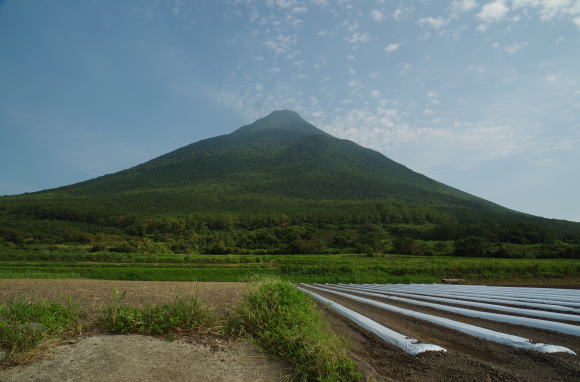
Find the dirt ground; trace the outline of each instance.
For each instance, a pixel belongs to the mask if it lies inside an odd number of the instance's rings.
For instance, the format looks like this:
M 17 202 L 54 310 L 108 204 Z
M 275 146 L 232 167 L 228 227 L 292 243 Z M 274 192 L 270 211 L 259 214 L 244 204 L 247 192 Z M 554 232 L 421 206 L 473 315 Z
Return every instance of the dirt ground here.
M 428 353 L 412 356 L 391 345 L 384 343 L 336 315 L 325 311 L 325 315 L 334 330 L 348 339 L 352 355 L 358 362 L 368 381 L 580 381 L 580 356 L 565 354 L 544 354 L 516 349 L 467 336 L 449 329 L 351 301 L 338 296 L 315 291 L 390 328 L 420 340 L 446 347 L 447 353 Z M 82 339 L 76 344 L 56 348 L 53 358 L 27 366 L 20 366 L 0 372 L 0 381 L 32 380 L 43 381 L 136 380 L 140 381 L 167 380 L 248 381 L 279 380 L 283 374 L 284 366 L 261 355 L 251 346 L 241 342 L 226 349 L 226 345 L 215 346 L 178 341 L 171 343 L 150 337 L 130 336 L 99 336 Z M 226 312 L 238 299 L 247 286 L 242 283 L 208 283 L 113 281 L 85 280 L 0 280 L 0 302 L 7 301 L 17 296 L 35 299 L 71 296 L 78 302 L 89 317 L 108 301 L 114 288 L 126 293 L 126 301 L 138 303 L 166 301 L 176 295 L 194 295 L 219 312 Z M 522 336 L 540 342 L 565 346 L 580 354 L 580 338 L 542 330 L 466 317 L 391 301 L 384 301 L 390 304 Z M 93 371 L 97 373 L 111 362 L 106 375 L 99 375 L 98 379 L 88 377 Z M 235 370 L 238 366 L 243 369 L 263 373 L 257 377 Z M 203 378 L 193 373 L 207 370 Z M 107 349 L 117 349 L 118 354 Z
M 246 289 L 247 284 L 238 282 L 173 282 L 151 281 L 121 281 L 77 279 L 0 279 L 0 302 L 7 302 L 14 298 L 25 298 L 33 300 L 49 299 L 51 300 L 72 297 L 74 301 L 80 305 L 83 311 L 87 312 L 94 308 L 98 308 L 111 300 L 114 289 L 125 293 L 124 301 L 137 304 L 146 303 L 160 303 L 169 301 L 176 296 L 195 296 L 202 302 L 213 308 L 219 313 L 224 312 L 235 303 Z
M 239 382 L 251 381 L 262 382 L 281 381 L 289 371 L 284 363 L 273 359 L 257 351 L 255 347 L 244 341 L 239 341 L 228 345 L 220 351 L 213 351 L 207 346 L 180 340 L 171 342 L 152 337 L 135 335 L 107 336 L 82 337 L 76 344 L 60 346 L 51 351 L 50 358 L 36 363 L 0 371 L 0 382 L 38 381 L 47 382 L 73 381 L 78 382 L 98 381 L 103 382 L 132 381 L 148 382 L 169 381 Z

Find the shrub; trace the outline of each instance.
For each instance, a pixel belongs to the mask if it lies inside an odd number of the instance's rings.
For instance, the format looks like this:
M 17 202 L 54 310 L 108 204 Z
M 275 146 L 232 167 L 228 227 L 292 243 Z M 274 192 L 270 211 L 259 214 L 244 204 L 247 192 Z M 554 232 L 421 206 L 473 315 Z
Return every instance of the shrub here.
M 315 302 L 288 282 L 271 279 L 263 279 L 252 284 L 249 292 L 245 295 L 228 322 L 227 333 L 247 335 L 272 354 L 289 360 L 298 379 L 304 381 L 352 381 L 357 379 L 359 375 L 355 370 L 355 363 L 349 357 L 343 343 L 329 328 L 316 307 Z

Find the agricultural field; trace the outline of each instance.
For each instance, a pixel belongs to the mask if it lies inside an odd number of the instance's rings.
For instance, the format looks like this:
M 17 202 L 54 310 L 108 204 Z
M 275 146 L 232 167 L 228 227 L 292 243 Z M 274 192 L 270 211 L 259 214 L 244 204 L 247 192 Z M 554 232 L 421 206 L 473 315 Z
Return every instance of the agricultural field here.
M 311 295 L 333 313 L 330 319 L 335 327 L 354 339 L 353 352 L 370 363 L 369 368 L 379 370 L 387 375 L 399 375 L 399 380 L 441 380 L 556 381 L 577 380 L 580 375 L 580 362 L 577 355 L 580 349 L 580 291 L 563 289 L 450 285 L 344 284 L 303 284 L 299 287 Z
M 113 333 L 181 338 L 180 346 L 164 351 L 186 360 L 194 356 L 220 366 L 213 353 L 203 349 L 223 349 L 225 360 L 259 356 L 230 344 L 232 338 L 247 338 L 275 358 L 275 363 L 263 358 L 260 368 L 267 375 L 293 376 L 307 380 L 324 375 L 327 381 L 369 381 L 480 380 L 503 381 L 534 380 L 573 381 L 580 373 L 580 365 L 576 355 L 580 350 L 577 334 L 580 302 L 563 300 L 562 304 L 536 300 L 557 289 L 530 292 L 526 287 L 579 288 L 580 261 L 575 259 L 514 259 L 384 254 L 286 254 L 274 255 L 138 253 L 95 252 L 81 246 L 30 246 L 25 248 L 5 247 L 0 252 L 0 305 L 24 300 L 40 303 L 70 299 L 78 305 L 80 328 L 91 336 L 79 340 L 80 329 L 55 334 L 75 344 L 59 350 L 57 359 L 6 369 L 7 380 L 19 380 L 40 375 L 36 367 L 52 370 L 65 368 L 70 364 L 82 364 L 83 369 L 92 370 L 94 363 L 73 358 L 86 350 L 93 359 L 103 359 L 107 347 L 131 354 L 125 347 L 139 344 L 153 363 L 139 364 L 141 376 L 155 375 L 149 368 L 162 361 L 156 349 L 165 348 L 165 340 L 153 348 L 149 341 L 140 337 L 116 340 L 106 335 Z M 164 328 L 183 307 L 172 307 L 172 297 L 193 296 L 196 300 L 195 307 L 207 307 L 215 317 L 197 324 L 198 316 L 188 319 L 193 328 Z M 125 322 L 113 317 L 120 314 L 126 319 L 133 317 L 166 317 L 160 321 L 144 325 L 141 319 Z M 477 289 L 481 285 L 525 286 L 513 289 L 521 292 Z M 443 279 L 463 279 L 467 285 L 435 285 Z M 122 361 L 116 360 L 114 378 L 125 378 Z M 545 326 L 529 327 L 521 322 L 543 321 Z M 254 285 L 260 280 L 274 280 L 258 290 Z M 353 321 L 338 311 L 350 310 L 357 319 Z M 115 298 L 121 294 L 126 305 L 115 305 Z M 46 372 L 56 379 L 69 376 Z M 370 329 L 359 324 L 374 321 Z M 175 366 L 175 373 L 190 373 Z M 577 292 L 560 292 L 576 298 Z M 242 369 L 254 369 L 258 366 L 248 364 Z M 201 343 L 202 347 L 192 348 L 191 343 Z M 523 298 L 518 293 L 533 294 Z M 466 315 L 466 310 L 480 312 Z M 281 311 L 270 311 L 276 305 Z M 210 329 L 206 322 L 216 323 Z
M 531 284 L 576 285 L 580 279 L 580 261 L 575 259 L 519 259 L 473 258 L 445 256 L 426 256 L 383 254 L 368 255 L 364 254 L 286 255 L 188 255 L 168 253 L 155 254 L 131 253 L 91 252 L 76 247 L 56 250 L 41 249 L 16 250 L 4 249 L 0 251 L 0 278 L 77 278 L 121 280 L 168 281 L 246 281 L 254 275 L 275 276 L 294 282 L 351 283 L 433 283 L 445 278 L 463 278 L 469 283 Z
M 325 376 L 327 381 L 423 381 L 427 380 L 472 381 L 576 381 L 580 371 L 580 325 L 580 291 L 560 288 L 496 287 L 471 285 L 404 284 L 292 283 L 269 278 L 248 283 L 131 281 L 73 279 L 0 279 L 0 306 L 24 298 L 36 301 L 61 301 L 66 297 L 77 303 L 82 330 L 91 337 L 77 339 L 68 337 L 66 346 L 55 352 L 56 358 L 0 371 L 0 380 L 19 380 L 39 375 L 38 368 L 49 371 L 53 378 L 62 377 L 71 363 L 80 362 L 86 370 L 94 370 L 95 360 L 104 357 L 103 345 L 132 355 L 131 346 L 138 346 L 144 353 L 136 358 L 149 357 L 151 365 L 140 363 L 136 375 L 144 375 L 146 368 L 155 365 L 168 342 L 176 341 L 171 350 L 174 357 L 186 361 L 192 357 L 228 359 L 227 367 L 244 365 L 247 360 L 237 358 L 231 337 L 245 336 L 281 362 L 267 362 L 256 353 L 241 355 L 249 360 L 261 360 L 261 370 L 272 375 L 285 368 L 284 380 L 290 375 L 307 380 Z M 151 338 L 102 335 L 108 333 L 151 335 L 169 340 L 163 341 Z M 117 373 L 123 373 L 122 359 L 114 359 L 111 368 Z M 95 349 L 85 354 L 91 361 L 74 359 L 76 353 L 89 349 Z M 184 330 L 184 321 L 190 320 L 195 330 Z M 181 299 L 173 300 L 174 296 L 192 296 L 195 300 Z M 184 309 L 193 313 L 193 317 L 183 316 Z M 190 343 L 202 343 L 202 348 L 193 348 Z M 203 345 L 214 352 L 206 355 Z M 175 373 L 189 372 L 176 368 Z M 159 319 L 166 316 L 174 319 Z

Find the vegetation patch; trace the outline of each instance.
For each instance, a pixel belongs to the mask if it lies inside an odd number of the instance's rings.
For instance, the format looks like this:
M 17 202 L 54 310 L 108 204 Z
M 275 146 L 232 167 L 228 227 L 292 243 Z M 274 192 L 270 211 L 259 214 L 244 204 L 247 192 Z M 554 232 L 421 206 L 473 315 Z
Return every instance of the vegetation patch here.
M 190 332 L 194 330 L 201 331 L 213 328 L 218 321 L 214 314 L 194 297 L 176 297 L 168 304 L 153 305 L 147 304 L 142 307 L 135 307 L 123 302 L 124 294 L 114 289 L 113 294 L 113 303 L 105 308 L 102 313 L 101 322 L 108 332 L 122 334 L 133 333 L 158 335 Z
M 443 278 L 463 278 L 469 282 L 502 283 L 515 280 L 550 279 L 572 280 L 580 277 L 580 261 L 575 259 L 480 258 L 474 257 L 396 255 L 376 254 L 371 257 L 361 254 L 289 255 L 171 255 L 158 256 L 134 255 L 138 257 L 152 256 L 149 263 L 139 262 L 112 261 L 95 257 L 94 261 L 70 261 L 64 259 L 29 260 L 27 255 L 0 254 L 0 278 L 73 278 L 156 281 L 248 281 L 255 275 L 277 277 L 293 282 L 320 283 L 429 283 L 438 282 Z M 175 263 L 183 258 L 187 258 L 186 262 Z M 79 256 L 83 256 L 81 248 Z
M 343 341 L 332 332 L 317 309 L 314 301 L 296 288 L 289 282 L 268 278 L 253 283 L 228 321 L 227 331 L 232 334 L 248 336 L 270 353 L 290 361 L 296 377 L 303 381 L 355 381 L 359 376 L 355 368 L 355 362 L 350 359 Z
M 0 304 L 0 351 L 5 351 L 3 357 L 5 361 L 20 361 L 24 360 L 37 350 L 65 334 L 76 334 L 80 332 L 80 312 L 77 305 L 73 304 L 70 299 L 64 303 L 43 301 L 39 302 L 31 302 L 19 300 L 6 304 Z

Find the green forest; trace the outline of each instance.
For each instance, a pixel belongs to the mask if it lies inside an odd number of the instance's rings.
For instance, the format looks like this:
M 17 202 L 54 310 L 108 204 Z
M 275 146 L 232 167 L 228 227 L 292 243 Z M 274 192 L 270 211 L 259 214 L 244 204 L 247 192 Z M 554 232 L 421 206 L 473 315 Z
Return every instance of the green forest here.
M 220 254 L 292 254 L 357 253 L 370 254 L 393 253 L 419 255 L 444 255 L 515 258 L 580 258 L 580 235 L 575 225 L 559 221 L 521 216 L 508 219 L 504 223 L 470 222 L 468 217 L 461 221 L 453 213 L 398 202 L 388 203 L 360 203 L 340 208 L 297 213 L 230 214 L 194 214 L 170 216 L 109 215 L 102 211 L 89 211 L 67 207 L 30 205 L 10 208 L 4 205 L 0 212 L 0 243 L 6 247 L 21 248 L 37 245 L 54 246 L 70 244 L 83 245 L 91 252 L 139 253 Z

